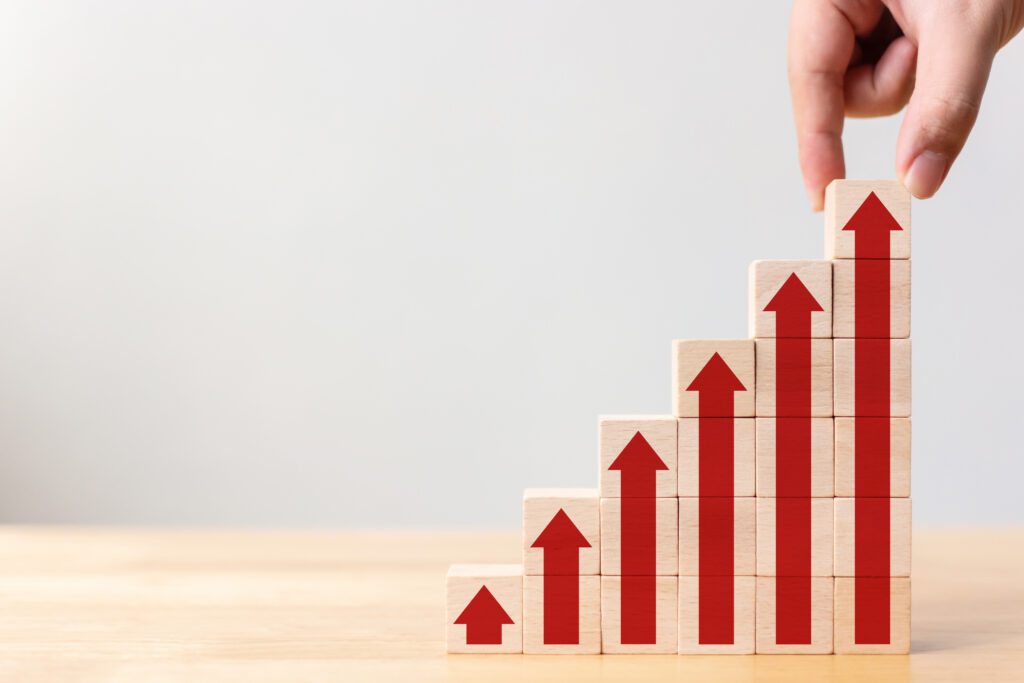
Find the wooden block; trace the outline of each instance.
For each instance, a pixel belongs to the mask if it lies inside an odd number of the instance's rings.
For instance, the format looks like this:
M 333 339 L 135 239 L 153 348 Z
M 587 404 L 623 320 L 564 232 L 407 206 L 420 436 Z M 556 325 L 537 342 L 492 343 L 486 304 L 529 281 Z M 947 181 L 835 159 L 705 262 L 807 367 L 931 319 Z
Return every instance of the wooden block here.
M 677 419 L 672 416 L 599 416 L 600 493 L 602 497 L 622 497 L 622 461 L 612 468 L 620 456 L 638 457 L 636 453 L 624 452 L 628 445 L 643 447 L 637 436 L 649 446 L 666 467 L 655 471 L 655 497 L 676 497 L 677 474 Z
M 655 575 L 676 576 L 678 569 L 678 507 L 676 498 L 658 498 L 656 499 L 634 499 L 626 505 L 643 505 L 650 504 L 655 518 Z M 603 575 L 619 575 L 623 574 L 621 560 L 622 522 L 621 524 L 623 499 L 615 498 L 602 498 L 600 503 L 601 513 L 601 571 Z M 646 514 L 641 508 L 640 515 Z
M 776 520 L 779 505 L 784 506 L 790 518 L 807 513 L 807 507 L 796 507 L 804 505 L 809 507 L 811 526 L 811 576 L 833 576 L 833 498 L 823 498 L 800 499 L 792 498 L 756 498 L 757 520 L 757 576 L 776 576 Z
M 834 446 L 833 431 L 833 420 L 829 418 L 756 418 L 756 491 L 758 497 L 776 497 L 776 455 L 777 423 L 779 419 L 795 421 L 808 421 L 810 430 L 810 497 L 830 497 L 834 496 L 833 453 Z M 802 422 L 790 422 L 800 429 L 805 429 Z
M 835 415 L 845 417 L 857 415 L 864 417 L 909 417 L 911 413 L 911 340 L 907 339 L 834 339 L 835 372 Z M 866 400 L 863 406 L 857 406 L 855 387 L 855 349 L 857 344 L 864 345 L 868 353 L 876 356 L 884 354 L 885 346 L 889 348 L 890 366 L 889 370 L 890 396 L 889 404 Z
M 451 653 L 521 653 L 523 649 L 523 571 L 521 565 L 479 564 L 459 564 L 450 566 L 446 579 L 446 629 L 447 651 Z
M 881 338 L 906 338 L 910 336 L 911 316 L 911 262 L 907 260 L 884 260 L 842 260 L 834 262 L 833 337 L 840 338 L 868 337 Z M 856 300 L 856 277 L 858 270 L 867 275 L 865 282 L 878 281 L 880 275 L 884 278 L 887 270 L 889 313 L 888 320 L 883 316 L 865 316 L 858 329 L 855 312 Z M 869 302 L 879 294 L 872 291 L 870 296 L 866 297 Z
M 890 436 L 889 458 L 890 462 L 890 474 L 889 497 L 910 497 L 911 439 L 911 418 L 863 418 L 870 420 L 888 420 Z M 855 469 L 856 437 L 855 418 L 835 418 L 835 495 L 841 497 L 852 497 L 856 495 L 856 473 Z M 885 491 L 869 491 L 868 495 L 885 496 Z
M 810 416 L 821 417 L 830 417 L 833 413 L 833 341 L 826 339 L 812 339 L 809 341 L 811 358 L 811 401 Z M 773 417 L 777 415 L 776 401 L 777 371 L 777 344 L 781 340 L 771 339 L 756 339 L 757 384 L 756 401 L 756 417 Z M 793 372 L 787 368 L 782 368 L 783 372 Z M 787 343 L 787 339 L 780 342 Z
M 754 575 L 756 571 L 755 553 L 756 517 L 755 499 L 751 497 L 739 498 L 719 498 L 705 499 L 704 509 L 706 516 L 704 520 L 707 529 L 718 535 L 723 515 L 723 506 L 729 506 L 732 512 L 733 540 L 733 576 Z M 679 498 L 679 575 L 695 576 L 700 574 L 701 498 Z
M 811 577 L 810 582 L 810 626 L 808 642 L 792 643 L 778 642 L 781 634 L 777 631 L 777 585 L 779 581 L 788 582 L 790 577 L 766 577 L 758 576 L 757 580 L 756 593 L 756 653 L 761 654 L 830 654 L 833 650 L 833 577 Z M 798 640 L 784 636 L 784 639 Z
M 826 189 L 824 210 L 825 224 L 825 254 L 828 259 L 878 258 L 910 259 L 910 194 L 898 180 L 835 180 Z M 865 226 L 869 229 L 883 229 L 889 232 L 888 248 L 882 244 L 868 253 L 858 254 L 856 250 L 855 229 L 843 230 L 848 226 L 852 228 Z M 885 210 L 880 212 L 876 203 L 867 201 L 872 192 Z M 859 213 L 858 220 L 851 223 L 851 219 Z M 896 230 L 890 229 L 897 226 L 901 229 Z
M 528 489 L 524 492 L 523 505 L 523 565 L 525 574 L 535 575 L 551 573 L 553 565 L 551 559 L 545 572 L 545 553 L 563 551 L 578 553 L 579 574 L 600 574 L 600 511 L 598 491 L 594 489 L 555 488 L 551 489 Z M 564 513 L 571 525 L 561 516 L 555 519 L 560 510 Z
M 576 621 L 567 623 L 553 618 L 545 623 L 545 599 L 546 585 L 552 590 L 559 590 L 559 595 L 548 601 L 552 608 L 563 610 L 567 602 L 565 595 L 573 591 L 567 581 L 574 581 L 573 577 L 528 575 L 523 577 L 523 652 L 527 654 L 598 654 L 601 650 L 600 576 L 592 575 L 578 577 L 578 612 Z
M 676 576 L 601 576 L 601 607 L 602 653 L 663 654 L 676 654 L 678 645 L 677 601 L 678 581 Z M 639 599 L 646 600 L 649 595 L 654 597 L 654 610 L 628 602 L 623 604 L 623 582 L 627 583 L 627 601 Z M 634 622 L 627 626 L 628 633 L 622 633 L 622 617 L 625 612 L 633 612 Z M 632 642 L 622 643 L 624 634 Z
M 820 260 L 759 260 L 751 263 L 749 270 L 749 296 L 748 327 L 751 338 L 771 338 L 795 334 L 791 329 L 778 330 L 776 321 L 779 315 L 798 311 L 803 314 L 810 310 L 810 337 L 832 338 L 832 262 Z M 798 331 L 795 336 L 808 336 L 806 332 Z
M 910 653 L 911 623 L 911 590 L 909 578 L 886 578 L 862 580 L 860 584 L 863 589 L 889 594 L 889 617 L 888 642 L 865 642 L 871 640 L 882 640 L 886 639 L 862 635 L 858 643 L 855 608 L 857 579 L 842 577 L 835 579 L 835 598 L 834 633 L 836 654 L 906 654 Z
M 862 575 L 909 577 L 911 568 L 911 498 L 835 498 L 834 576 L 852 577 L 857 575 L 856 556 L 856 509 L 859 504 L 869 519 L 883 519 L 888 513 L 889 525 L 889 567 L 872 567 L 870 561 L 861 562 Z M 880 526 L 884 530 L 884 520 Z
M 705 618 L 712 620 L 705 627 L 703 635 L 701 627 L 701 609 L 700 576 L 679 576 L 679 642 L 678 649 L 680 654 L 753 654 L 755 650 L 755 576 L 738 576 L 732 578 L 733 588 L 732 629 L 731 638 L 719 636 L 716 615 L 720 614 L 714 601 L 705 607 Z M 713 598 L 715 594 L 715 585 L 711 584 L 707 592 Z M 714 577 L 716 581 L 727 577 Z
M 750 417 L 754 416 L 755 394 L 755 364 L 753 340 L 675 340 L 673 344 L 673 413 L 679 417 L 699 417 L 699 387 L 719 386 L 724 383 L 735 389 L 732 414 L 722 411 L 714 411 L 714 415 L 706 412 L 705 417 Z M 732 377 L 717 364 L 707 365 L 716 353 L 731 372 Z M 699 374 L 702 379 L 690 389 Z
M 731 490 L 706 492 L 705 495 L 749 497 L 755 494 L 754 474 L 755 452 L 754 418 L 707 418 L 703 421 L 731 421 L 733 426 L 733 486 Z M 701 495 L 700 484 L 700 428 L 701 420 L 697 418 L 680 418 L 679 424 L 678 465 L 679 472 L 678 485 L 678 496 L 693 497 Z

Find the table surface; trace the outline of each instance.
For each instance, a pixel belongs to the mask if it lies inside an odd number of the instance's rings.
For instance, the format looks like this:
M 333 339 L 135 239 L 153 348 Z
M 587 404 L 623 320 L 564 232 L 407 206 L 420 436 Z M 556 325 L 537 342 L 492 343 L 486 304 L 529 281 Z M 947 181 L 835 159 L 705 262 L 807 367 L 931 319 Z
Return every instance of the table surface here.
M 917 531 L 914 544 L 912 656 L 595 656 L 445 655 L 443 637 L 444 574 L 450 562 L 517 562 L 520 540 L 515 533 L 364 533 L 192 531 L 9 527 L 0 529 L 0 680 L 73 682 L 260 681 L 532 681 L 767 681 L 822 680 L 1024 681 L 1024 528 Z

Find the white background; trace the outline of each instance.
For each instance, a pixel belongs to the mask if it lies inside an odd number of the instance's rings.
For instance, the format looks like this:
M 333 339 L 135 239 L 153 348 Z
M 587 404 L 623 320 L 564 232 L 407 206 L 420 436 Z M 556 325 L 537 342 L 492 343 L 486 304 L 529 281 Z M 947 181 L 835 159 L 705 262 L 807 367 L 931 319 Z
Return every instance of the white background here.
M 147 523 L 303 526 L 515 527 L 524 486 L 596 485 L 596 414 L 669 411 L 670 340 L 681 337 L 746 337 L 746 266 L 752 258 L 821 257 L 822 219 L 807 209 L 797 168 L 785 72 L 787 9 L 782 3 L 536 2 L 3 2 L 0 20 L 0 521 L 13 522 Z M 917 524 L 1024 522 L 1021 498 L 1021 230 L 1024 47 L 1019 40 L 999 57 L 977 131 L 938 199 L 914 205 L 914 499 Z M 849 123 L 846 138 L 851 177 L 891 177 L 897 120 Z

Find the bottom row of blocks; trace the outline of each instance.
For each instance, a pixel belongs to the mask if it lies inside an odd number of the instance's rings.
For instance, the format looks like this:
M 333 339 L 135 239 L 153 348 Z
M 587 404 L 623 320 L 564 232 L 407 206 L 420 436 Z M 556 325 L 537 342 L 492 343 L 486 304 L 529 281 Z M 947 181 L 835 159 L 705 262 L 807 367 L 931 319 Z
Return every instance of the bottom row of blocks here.
M 733 613 L 731 622 L 718 613 L 701 624 L 699 601 L 701 577 L 693 576 L 620 577 L 616 576 L 546 577 L 557 582 L 572 581 L 578 590 L 578 613 L 566 632 L 552 638 L 553 624 L 546 624 L 544 609 L 544 576 L 523 576 L 521 565 L 454 565 L 448 573 L 447 622 L 448 651 L 452 653 L 558 653 L 566 654 L 639 653 L 726 654 L 781 653 L 823 654 L 836 653 L 886 653 L 901 654 L 909 652 L 910 618 L 910 578 L 878 578 L 865 580 L 878 583 L 890 595 L 888 644 L 859 643 L 855 614 L 855 588 L 859 579 L 847 577 L 810 577 L 810 643 L 778 644 L 776 624 L 776 582 L 783 579 L 750 576 L 716 577 L 711 581 L 732 581 Z M 647 582 L 656 596 L 655 631 L 638 644 L 621 642 L 623 581 Z M 702 628 L 721 631 L 726 625 L 728 636 L 700 632 Z M 550 636 L 545 644 L 545 628 Z

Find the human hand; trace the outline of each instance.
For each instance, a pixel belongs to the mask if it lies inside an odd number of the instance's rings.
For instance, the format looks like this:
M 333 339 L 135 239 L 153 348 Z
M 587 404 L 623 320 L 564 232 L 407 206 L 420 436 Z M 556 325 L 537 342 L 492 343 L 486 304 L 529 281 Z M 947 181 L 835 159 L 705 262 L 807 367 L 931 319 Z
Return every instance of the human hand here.
M 894 114 L 908 104 L 898 137 L 895 161 L 897 175 L 914 196 L 927 199 L 937 191 L 962 148 L 975 122 L 994 56 L 1024 26 L 1024 0 L 795 0 L 791 16 L 788 57 L 790 85 L 795 117 L 801 170 L 813 210 L 822 209 L 824 189 L 831 180 L 846 176 L 841 136 L 845 117 L 874 117 Z

